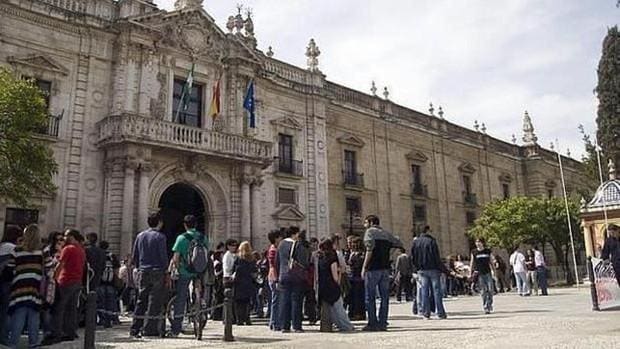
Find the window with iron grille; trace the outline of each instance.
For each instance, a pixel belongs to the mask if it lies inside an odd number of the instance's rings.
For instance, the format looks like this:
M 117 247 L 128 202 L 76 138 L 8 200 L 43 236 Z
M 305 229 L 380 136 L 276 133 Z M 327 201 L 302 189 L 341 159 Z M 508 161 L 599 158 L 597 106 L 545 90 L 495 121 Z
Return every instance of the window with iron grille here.
M 296 192 L 294 189 L 286 188 L 278 188 L 278 203 L 281 204 L 285 204 L 296 205 Z
M 197 127 L 201 127 L 202 123 L 202 110 L 203 86 L 194 82 L 188 96 L 183 96 L 184 87 L 186 83 L 185 79 L 174 79 L 173 96 L 173 119 L 175 119 L 178 113 L 177 123 L 189 126 Z M 187 98 L 186 110 L 181 105 L 181 98 Z
M 293 173 L 293 137 L 289 135 L 283 134 L 279 134 L 278 150 L 279 162 L 279 171 L 286 173 Z
M 423 194 L 423 188 L 421 174 L 421 165 L 417 165 L 413 164 L 415 165 L 411 165 L 412 176 L 414 193 L 419 194 Z
M 30 224 L 37 223 L 39 214 L 38 210 L 31 210 L 15 208 L 6 208 L 5 229 L 7 225 L 16 225 L 23 229 Z
M 414 222 L 425 222 L 426 220 L 426 207 L 423 205 L 415 205 L 414 208 Z
M 553 189 L 548 189 L 547 191 L 547 195 L 549 199 L 553 198 L 554 196 L 554 194 Z
M 472 193 L 471 181 L 471 177 L 467 175 L 465 175 L 461 178 L 463 178 L 463 182 L 465 191 L 465 194 L 468 195 Z
M 476 213 L 471 211 L 467 211 L 466 214 L 466 222 L 467 226 L 471 226 L 475 224 L 476 217 Z
M 361 199 L 358 197 L 346 197 L 346 209 L 348 213 L 352 213 L 355 215 L 360 216 L 362 212 L 361 205 Z
M 344 165 L 345 183 L 356 184 L 357 180 L 356 179 L 357 174 L 356 151 L 346 150 L 344 151 L 345 161 Z
M 503 198 L 505 199 L 509 199 L 510 197 L 510 188 L 509 184 L 505 183 L 502 184 L 503 194 Z

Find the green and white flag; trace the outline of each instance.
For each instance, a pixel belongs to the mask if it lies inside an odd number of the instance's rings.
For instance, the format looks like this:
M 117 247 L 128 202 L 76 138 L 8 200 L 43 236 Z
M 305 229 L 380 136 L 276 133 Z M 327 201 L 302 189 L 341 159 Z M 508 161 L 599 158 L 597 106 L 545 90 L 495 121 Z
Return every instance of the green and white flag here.
M 191 92 L 193 84 L 194 71 L 195 65 L 193 62 L 191 68 L 183 88 L 181 96 L 176 112 L 173 122 L 177 122 L 179 119 L 179 114 L 181 110 L 184 112 L 188 109 L 189 101 L 191 96 Z

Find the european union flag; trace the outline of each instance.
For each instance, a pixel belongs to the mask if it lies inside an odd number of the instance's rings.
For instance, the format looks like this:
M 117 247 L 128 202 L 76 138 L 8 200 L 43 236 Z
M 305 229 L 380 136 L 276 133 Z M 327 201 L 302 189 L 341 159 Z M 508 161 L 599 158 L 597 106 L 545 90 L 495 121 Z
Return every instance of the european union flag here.
M 252 80 L 249 85 L 248 88 L 244 101 L 243 107 L 249 112 L 249 127 L 252 128 L 256 128 L 255 102 L 254 93 L 254 81 Z

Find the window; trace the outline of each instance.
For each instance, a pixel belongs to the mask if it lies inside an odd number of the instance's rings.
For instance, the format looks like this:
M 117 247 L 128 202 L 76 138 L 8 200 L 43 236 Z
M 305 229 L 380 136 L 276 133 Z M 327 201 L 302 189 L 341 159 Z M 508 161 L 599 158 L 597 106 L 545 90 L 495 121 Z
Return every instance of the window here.
M 294 189 L 286 188 L 279 188 L 278 191 L 278 203 L 281 204 L 285 204 L 296 205 L 296 194 Z
M 33 80 L 36 87 L 37 86 L 41 92 L 42 92 L 45 103 L 46 108 L 49 108 L 50 103 L 50 99 L 52 87 L 52 83 L 49 81 L 34 78 L 27 76 L 22 77 L 26 80 Z
M 412 165 L 411 168 L 412 171 L 413 187 L 414 194 L 420 195 L 424 194 L 424 192 L 421 177 L 421 169 L 420 165 Z
M 23 229 L 30 224 L 37 223 L 39 214 L 38 210 L 30 210 L 14 208 L 7 208 L 6 210 L 5 229 L 7 225 L 16 225 Z
M 503 183 L 502 186 L 503 194 L 503 198 L 505 199 L 509 199 L 510 197 L 510 188 L 509 184 L 505 183 Z
M 463 178 L 463 182 L 466 196 L 472 193 L 471 181 L 471 177 L 467 175 L 464 175 Z
M 349 150 L 344 150 L 345 160 L 344 169 L 345 179 L 345 183 L 350 184 L 358 184 L 356 179 L 357 175 L 356 152 Z
M 358 197 L 346 197 L 346 209 L 347 213 L 352 213 L 352 214 L 357 216 L 361 216 L 362 211 L 361 208 L 361 199 Z
M 549 199 L 553 198 L 554 196 L 554 194 L 553 189 L 548 189 L 547 191 L 547 195 Z
M 201 127 L 202 123 L 202 108 L 203 86 L 194 82 L 188 96 L 183 96 L 183 92 L 186 81 L 183 79 L 174 79 L 173 96 L 173 120 L 180 124 L 196 127 Z M 182 97 L 187 100 L 186 108 L 184 111 L 183 106 L 179 107 Z
M 278 152 L 279 160 L 279 171 L 286 173 L 293 173 L 293 137 L 289 135 L 283 134 L 279 134 Z
M 467 211 L 466 214 L 466 225 L 469 227 L 474 225 L 476 219 L 476 215 L 475 212 L 469 211 Z
M 426 207 L 423 205 L 417 205 L 415 206 L 414 207 L 414 222 L 425 222 L 426 220 Z

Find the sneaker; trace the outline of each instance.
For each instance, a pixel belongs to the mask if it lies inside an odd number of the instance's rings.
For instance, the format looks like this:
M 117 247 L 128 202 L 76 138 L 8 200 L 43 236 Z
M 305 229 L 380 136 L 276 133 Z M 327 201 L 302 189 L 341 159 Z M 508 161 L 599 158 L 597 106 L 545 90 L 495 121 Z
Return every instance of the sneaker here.
M 282 329 L 282 331 L 281 329 L 282 333 L 289 333 L 292 331 L 289 329 Z
M 179 333 L 175 333 L 171 331 L 168 331 L 165 336 L 167 338 L 177 338 L 179 337 Z
M 362 328 L 362 331 L 367 332 L 374 332 L 378 331 L 378 328 L 373 326 L 367 325 Z
M 41 343 L 41 346 L 48 346 L 56 344 L 61 342 L 60 338 L 48 336 L 49 337 L 45 337 Z
M 377 331 L 384 332 L 388 331 L 387 326 L 378 326 L 376 329 Z
M 142 337 L 142 335 L 138 332 L 130 332 L 130 337 L 134 338 L 135 339 L 141 339 Z
M 441 315 L 443 316 L 438 316 L 438 319 L 443 320 L 447 319 L 447 315 Z
M 486 310 L 483 312 L 487 315 L 488 315 L 492 312 L 490 310 Z
M 302 329 L 296 329 L 295 328 L 294 333 L 304 333 L 306 332 Z

